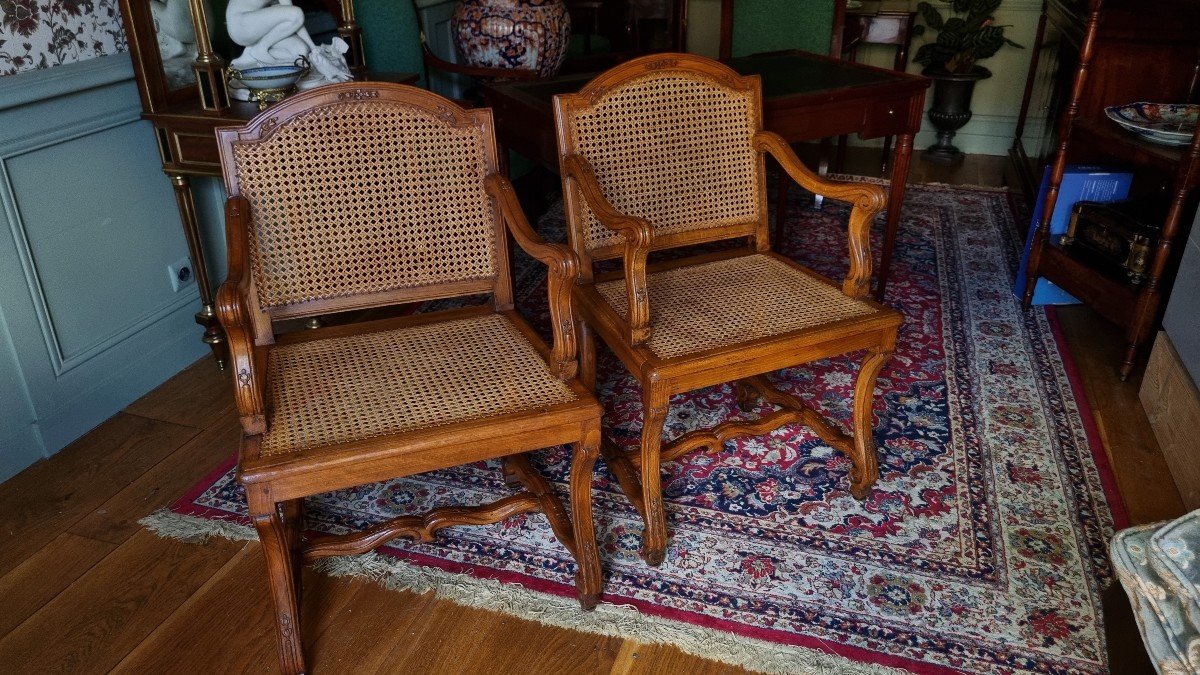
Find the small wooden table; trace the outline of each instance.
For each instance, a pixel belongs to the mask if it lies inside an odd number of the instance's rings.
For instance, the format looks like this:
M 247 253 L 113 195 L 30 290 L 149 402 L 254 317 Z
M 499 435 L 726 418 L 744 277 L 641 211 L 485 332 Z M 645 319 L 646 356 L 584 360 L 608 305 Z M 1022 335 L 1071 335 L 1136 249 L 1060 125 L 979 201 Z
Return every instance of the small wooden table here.
M 760 75 L 763 85 L 765 127 L 793 143 L 856 133 L 865 138 L 898 136 L 892 167 L 883 249 L 879 265 L 875 296 L 880 300 L 884 296 L 912 150 L 913 138 L 920 128 L 925 92 L 930 83 L 926 78 L 799 51 L 787 51 L 731 59 L 726 62 L 739 73 Z M 488 103 L 494 110 L 498 138 L 508 147 L 556 172 L 559 166 L 551 102 L 554 95 L 578 91 L 593 75 L 572 75 L 540 80 L 490 83 L 483 90 Z M 781 180 L 776 215 L 776 240 L 786 216 L 786 195 L 790 181 Z

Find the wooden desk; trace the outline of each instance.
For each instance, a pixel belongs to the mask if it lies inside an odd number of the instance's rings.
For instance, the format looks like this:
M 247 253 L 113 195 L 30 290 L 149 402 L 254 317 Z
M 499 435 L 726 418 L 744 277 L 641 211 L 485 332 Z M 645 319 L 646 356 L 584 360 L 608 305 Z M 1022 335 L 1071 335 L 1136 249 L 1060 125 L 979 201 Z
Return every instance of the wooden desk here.
M 222 176 L 214 130 L 219 127 L 244 124 L 261 112 L 256 103 L 232 101 L 230 111 L 222 115 L 213 115 L 203 111 L 198 100 L 191 99 L 166 107 L 163 111 L 143 113 L 142 117 L 153 124 L 164 171 L 172 183 L 202 305 L 194 320 L 206 329 L 202 340 L 210 346 L 219 367 L 224 370 L 227 359 L 227 346 L 215 310 L 214 296 L 204 253 L 190 176 Z M 411 73 L 372 73 L 363 80 L 414 84 L 419 76 Z
M 866 138 L 896 135 L 898 139 L 892 169 L 883 249 L 879 265 L 875 296 L 881 299 L 884 295 L 911 155 L 913 138 L 920 128 L 925 91 L 930 84 L 926 78 L 843 61 L 805 52 L 793 51 L 734 58 L 726 62 L 740 73 L 760 75 L 763 83 L 765 127 L 794 143 L 854 133 Z M 507 146 L 557 173 L 558 159 L 551 103 L 553 95 L 578 91 L 593 76 L 576 75 L 532 81 L 486 84 L 483 94 L 494 111 L 498 138 Z M 786 216 L 786 195 L 790 180 L 781 180 L 776 215 L 776 240 Z

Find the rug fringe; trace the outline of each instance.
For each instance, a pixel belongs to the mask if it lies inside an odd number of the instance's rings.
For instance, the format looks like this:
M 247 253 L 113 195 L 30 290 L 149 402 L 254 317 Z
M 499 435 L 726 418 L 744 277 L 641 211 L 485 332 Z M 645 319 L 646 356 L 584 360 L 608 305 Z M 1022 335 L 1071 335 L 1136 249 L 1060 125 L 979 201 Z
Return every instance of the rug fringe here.
M 210 519 L 174 513 L 166 509 L 161 509 L 137 521 L 141 525 L 162 537 L 178 539 L 191 543 L 205 543 L 209 538 L 216 536 L 235 541 L 243 541 L 258 540 L 257 534 L 252 527 L 238 523 L 219 519 Z
M 404 562 L 376 552 L 321 559 L 313 567 L 332 577 L 366 577 L 390 590 L 428 593 L 466 607 L 496 611 L 542 624 L 650 644 L 673 645 L 686 653 L 755 671 L 767 673 L 822 675 L 893 675 L 907 671 L 874 664 L 857 662 L 833 653 L 796 646 L 781 645 L 643 613 L 632 606 L 602 603 L 592 612 L 581 612 L 577 600 L 535 591 L 521 586 Z M 237 523 L 183 515 L 162 509 L 137 521 L 160 536 L 201 543 L 214 536 L 235 540 L 258 540 L 253 528 Z

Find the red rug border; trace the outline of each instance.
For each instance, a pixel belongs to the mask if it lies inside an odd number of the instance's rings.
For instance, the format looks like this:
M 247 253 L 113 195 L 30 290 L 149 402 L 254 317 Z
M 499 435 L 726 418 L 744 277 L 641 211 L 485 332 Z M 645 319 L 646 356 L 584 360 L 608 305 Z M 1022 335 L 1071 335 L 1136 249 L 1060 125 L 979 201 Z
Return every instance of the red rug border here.
M 1131 526 L 1128 511 L 1119 489 L 1118 483 L 1109 458 L 1107 448 L 1101 435 L 1077 365 L 1068 345 L 1055 306 L 1045 306 L 1045 313 L 1063 363 L 1066 374 L 1077 403 L 1084 426 L 1086 435 L 1113 518 L 1115 531 Z
M 782 645 L 806 648 L 860 662 L 904 669 L 914 673 L 933 675 L 959 675 L 963 670 L 899 656 L 884 654 L 867 649 L 769 629 L 759 628 L 681 610 L 666 608 L 639 599 L 619 598 L 621 604 L 633 606 L 644 614 L 717 630 L 737 636 L 746 637 Z M 464 564 L 397 549 L 385 545 L 381 547 L 392 558 L 453 573 L 466 574 L 474 578 L 517 584 L 530 590 L 568 598 L 576 597 L 574 586 L 553 582 L 523 574 Z M 195 499 L 236 464 L 236 453 L 222 462 L 168 508 L 176 514 L 238 523 L 250 527 L 249 519 L 242 516 L 230 517 L 229 513 L 194 504 Z M 612 600 L 604 596 L 602 600 Z

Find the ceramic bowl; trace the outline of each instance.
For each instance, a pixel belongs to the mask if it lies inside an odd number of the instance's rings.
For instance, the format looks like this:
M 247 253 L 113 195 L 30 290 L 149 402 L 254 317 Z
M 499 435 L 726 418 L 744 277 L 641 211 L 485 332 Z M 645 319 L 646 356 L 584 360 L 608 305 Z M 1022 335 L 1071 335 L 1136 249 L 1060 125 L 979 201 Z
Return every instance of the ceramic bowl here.
M 303 66 L 289 65 L 251 68 L 243 70 L 231 70 L 230 76 L 252 90 L 273 90 L 286 89 L 295 85 L 298 80 L 308 72 L 308 68 Z
M 1164 104 L 1143 102 L 1117 106 L 1112 106 L 1105 109 L 1107 116 L 1123 128 L 1144 138 L 1149 141 L 1165 145 L 1184 146 L 1190 145 L 1200 117 L 1200 105 L 1190 104 Z

